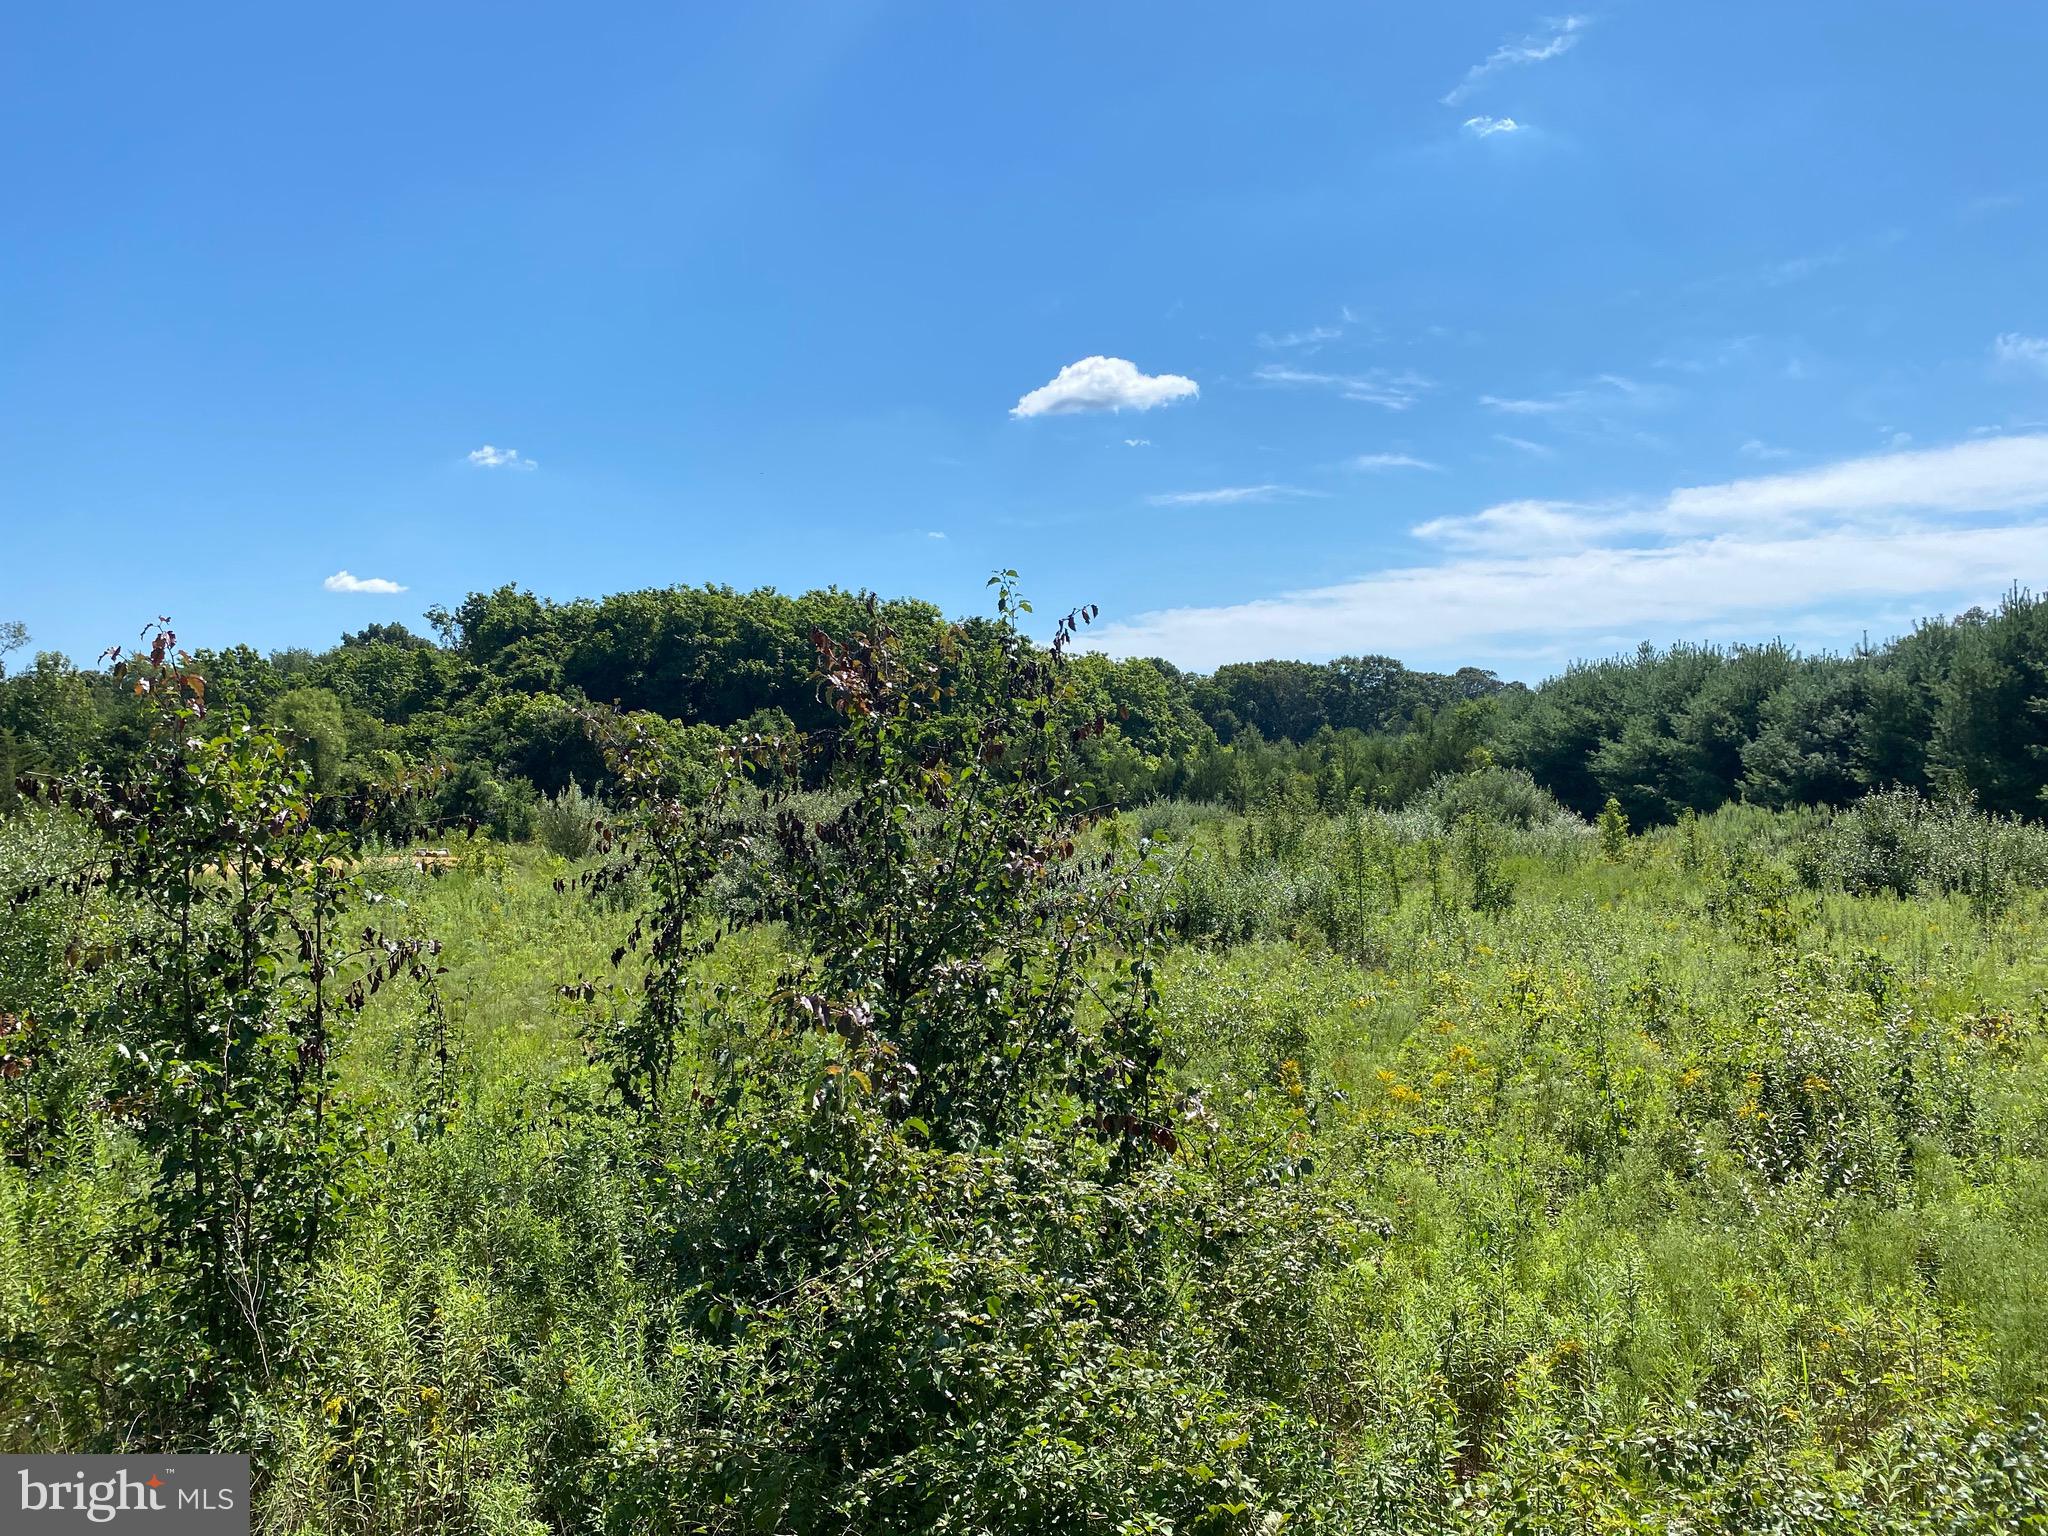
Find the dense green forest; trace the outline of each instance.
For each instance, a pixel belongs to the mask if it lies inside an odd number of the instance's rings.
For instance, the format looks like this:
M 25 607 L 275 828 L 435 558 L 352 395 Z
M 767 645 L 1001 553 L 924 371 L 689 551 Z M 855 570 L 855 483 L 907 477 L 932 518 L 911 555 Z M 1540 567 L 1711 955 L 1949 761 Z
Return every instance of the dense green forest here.
M 1187 674 L 1164 660 L 1075 656 L 1066 708 L 1075 720 L 1101 714 L 1111 727 L 1088 743 L 1078 771 L 1097 801 L 1128 806 L 1162 795 L 1248 807 L 1281 792 L 1306 796 L 1326 811 L 1353 801 L 1398 808 L 1479 753 L 1526 771 L 1567 808 L 1590 818 L 1612 796 L 1638 826 L 1739 801 L 1773 807 L 1844 804 L 1877 787 L 1966 794 L 1996 813 L 2038 815 L 2048 776 L 2048 604 L 2015 590 L 1994 613 L 1974 611 L 1848 655 L 1803 655 L 1781 644 L 1673 647 L 1576 665 L 1532 690 L 1469 666 L 1451 675 L 1415 671 L 1386 656 L 1348 656 L 1323 664 L 1270 660 Z M 574 785 L 601 791 L 610 772 L 578 718 L 591 703 L 654 716 L 702 756 L 733 736 L 816 730 L 830 714 L 813 677 L 813 632 L 843 637 L 863 623 L 867 599 L 858 594 L 678 587 L 558 604 L 508 586 L 429 614 L 437 642 L 395 625 L 371 625 L 322 653 L 202 647 L 191 658 L 216 707 L 244 712 L 301 743 L 323 794 L 375 784 L 404 765 L 444 764 L 456 770 L 421 814 L 526 836 L 537 800 Z M 137 747 L 136 703 L 107 673 L 46 652 L 0 683 L 0 778 L 122 763 Z M 876 611 L 908 636 L 934 637 L 947 626 L 932 605 L 892 600 Z M 0 647 L 26 648 L 19 625 Z
M 1680 647 L 1575 667 L 1534 689 L 1369 658 L 1183 671 L 1084 653 L 1087 610 L 1040 628 L 1004 572 L 987 619 L 858 596 L 674 589 L 557 606 L 507 588 L 430 617 L 439 640 L 373 627 L 322 653 L 184 648 L 160 625 L 87 671 L 46 653 L 0 681 L 12 791 L 0 818 L 0 1436 L 21 1451 L 175 1448 L 251 1455 L 257 1529 L 270 1533 L 1048 1532 L 2048 1532 L 2048 758 L 2048 612 L 2026 595 L 1846 657 Z

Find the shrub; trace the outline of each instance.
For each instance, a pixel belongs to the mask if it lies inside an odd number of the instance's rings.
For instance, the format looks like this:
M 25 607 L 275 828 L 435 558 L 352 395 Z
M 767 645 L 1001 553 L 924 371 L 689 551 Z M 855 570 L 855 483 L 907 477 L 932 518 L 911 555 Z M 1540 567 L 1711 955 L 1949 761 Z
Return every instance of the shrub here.
M 1617 798 L 1608 796 L 1598 820 L 1598 832 L 1602 855 L 1608 862 L 1619 862 L 1626 856 L 1629 836 L 1628 819 Z
M 48 788 L 90 831 L 93 848 L 82 869 L 45 876 L 30 896 L 60 888 L 94 892 L 129 921 L 102 958 L 116 978 L 109 994 L 91 983 L 50 1002 L 44 1028 L 79 1043 L 113 1029 L 102 1090 L 110 1117 L 151 1165 L 146 1197 L 120 1210 L 115 1251 L 158 1281 L 122 1320 L 143 1338 L 176 1339 L 176 1349 L 140 1348 L 121 1389 L 139 1399 L 121 1409 L 168 1428 L 222 1404 L 251 1373 L 272 1371 L 292 1294 L 335 1230 L 334 1196 L 356 1144 L 337 1100 L 333 1056 L 344 1022 L 389 980 L 424 974 L 436 945 L 355 926 L 363 897 L 350 833 L 321 830 L 309 771 L 285 739 L 232 714 L 225 722 L 207 719 L 203 681 L 161 626 L 144 631 L 149 651 L 116 662 L 114 672 L 141 699 L 144 736 L 128 776 L 111 780 L 93 770 Z
M 1863 894 L 1886 892 L 1903 898 L 1917 894 L 1965 894 L 1985 913 L 2000 911 L 2014 889 L 2048 887 L 2048 829 L 1980 811 L 1965 798 L 1932 801 L 1910 789 L 1896 788 L 1872 793 L 1807 835 L 1793 850 L 1793 865 L 1806 885 Z
M 1456 859 L 1464 881 L 1467 900 L 1473 911 L 1498 914 L 1513 905 L 1514 883 L 1503 867 L 1508 839 L 1501 825 L 1482 815 L 1470 815 L 1459 827 L 1456 836 Z
M 554 796 L 543 799 L 535 806 L 533 816 L 535 832 L 540 842 L 551 852 L 573 862 L 587 856 L 597 840 L 602 810 L 600 802 L 584 793 L 574 779 Z
M 1488 765 L 1465 773 L 1439 776 L 1418 799 L 1416 805 L 1434 818 L 1441 829 L 1449 831 L 1471 816 L 1482 815 L 1506 827 L 1527 830 L 1564 820 L 1577 821 L 1523 769 Z

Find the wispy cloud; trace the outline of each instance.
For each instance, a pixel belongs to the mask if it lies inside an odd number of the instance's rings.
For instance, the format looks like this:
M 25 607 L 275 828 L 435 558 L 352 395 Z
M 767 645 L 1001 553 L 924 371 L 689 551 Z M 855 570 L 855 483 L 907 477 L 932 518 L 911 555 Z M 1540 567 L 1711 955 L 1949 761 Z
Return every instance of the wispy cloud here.
M 1477 137 L 1482 138 L 1525 131 L 1526 125 L 1511 117 L 1496 117 L 1480 115 L 1466 119 L 1462 125 L 1465 130 Z
M 1357 455 L 1349 461 L 1349 466 L 1355 470 L 1372 471 L 1396 469 L 1410 469 L 1436 471 L 1441 469 L 1440 465 L 1405 453 L 1381 452 Z
M 928 531 L 926 534 L 927 539 L 941 541 L 946 540 L 948 536 L 944 531 Z
M 1535 416 L 1561 413 L 1571 407 L 1563 397 L 1527 398 L 1504 397 L 1483 393 L 1478 399 L 1478 403 L 1491 409 L 1508 414 Z
M 1502 433 L 1494 433 L 1494 440 L 1534 457 L 1549 459 L 1556 457 L 1556 450 L 1549 445 L 1523 437 Z
M 1358 373 L 1338 373 L 1309 370 L 1278 363 L 1262 365 L 1253 372 L 1256 381 L 1273 386 L 1319 388 L 1334 391 L 1344 399 L 1377 405 L 1390 410 L 1407 410 L 1433 386 L 1432 381 L 1415 372 L 1373 369 Z
M 1283 349 L 1306 348 L 1312 350 L 1327 342 L 1339 339 L 1344 334 L 1342 326 L 1316 325 L 1301 329 L 1277 333 L 1261 332 L 1257 338 L 1258 344 L 1266 348 Z
M 1766 265 L 1757 274 L 1759 282 L 1771 287 L 1782 286 L 1801 281 L 1817 273 L 1846 263 L 1850 253 L 1846 248 L 1838 247 L 1830 250 L 1802 255 Z
M 531 471 L 538 467 L 535 460 L 521 456 L 515 449 L 505 448 L 501 449 L 487 444 L 467 454 L 467 462 L 473 466 L 488 469 L 511 469 L 517 471 Z
M 1660 410 L 1670 403 L 1674 392 L 1665 385 L 1640 382 L 1620 374 L 1606 373 L 1574 387 L 1538 396 L 1514 396 L 1490 393 L 1480 395 L 1477 403 L 1501 415 L 1549 420 L 1566 429 L 1584 435 L 1621 433 L 1627 420 Z
M 1623 637 L 1698 635 L 1732 625 L 1767 626 L 1768 632 L 1855 633 L 1874 602 L 1926 612 L 1990 599 L 2016 579 L 2039 581 L 2048 569 L 2048 434 L 1975 440 L 1950 447 L 1849 459 L 1811 469 L 1673 490 L 1656 497 L 1603 502 L 1515 501 L 1421 524 L 1411 531 L 1435 557 L 1348 581 L 1225 606 L 1152 612 L 1102 630 L 1098 642 L 1115 654 L 1157 654 L 1196 668 L 1242 659 L 1381 651 L 1431 659 L 1472 661 L 1505 654 L 1563 654 Z
M 328 592 L 355 594 L 376 594 L 385 595 L 401 593 L 407 590 L 405 586 L 384 578 L 360 578 L 343 569 L 324 579 L 323 586 Z
M 1743 457 L 1761 461 L 1782 460 L 1792 457 L 1791 450 L 1771 445 L 1757 438 L 1750 438 L 1741 444 L 1738 451 Z
M 2035 337 L 2016 332 L 2010 332 L 1999 335 L 1993 343 L 1993 354 L 2000 362 L 2042 373 L 2048 374 L 2048 337 Z
M 1154 494 L 1146 499 L 1154 506 L 1174 506 L 1232 504 L 1318 497 L 1327 493 L 1281 484 L 1262 484 Z
M 1122 443 L 1128 448 L 1148 448 L 1153 446 L 1151 440 L 1143 438 L 1125 438 Z
M 1525 37 L 1502 43 L 1484 60 L 1470 68 L 1462 80 L 1440 99 L 1443 105 L 1456 105 L 1494 76 L 1504 71 L 1557 58 L 1575 46 L 1591 18 L 1583 15 L 1573 15 L 1545 23 L 1543 30 Z
M 1753 335 L 1740 335 L 1695 344 L 1668 352 L 1655 360 L 1653 367 L 1691 374 L 1703 374 L 1750 360 L 1755 354 L 1759 338 Z
M 1832 269 L 1878 257 L 1909 239 L 1909 230 L 1899 226 L 1888 226 L 1847 239 L 1829 247 L 1704 276 L 1686 285 L 1687 291 L 1699 293 L 1778 288 L 1800 283 Z
M 1976 196 L 1965 202 L 1958 211 L 1963 218 L 1978 218 L 2011 210 L 2025 204 L 2027 200 L 2026 194 L 2016 191 L 2009 191 Z
M 1269 350 L 1289 352 L 1304 356 L 1314 355 L 1329 345 L 1349 337 L 1356 340 L 1355 332 L 1363 332 L 1369 337 L 1378 335 L 1379 327 L 1370 315 L 1355 309 L 1350 304 L 1341 304 L 1336 319 L 1323 320 L 1309 325 L 1282 330 L 1261 331 L 1255 339 L 1259 346 Z
M 1147 410 L 1199 394 L 1199 387 L 1192 379 L 1174 374 L 1146 375 L 1126 359 L 1094 355 L 1063 367 L 1052 381 L 1023 395 L 1009 413 L 1014 419 L 1095 411 Z

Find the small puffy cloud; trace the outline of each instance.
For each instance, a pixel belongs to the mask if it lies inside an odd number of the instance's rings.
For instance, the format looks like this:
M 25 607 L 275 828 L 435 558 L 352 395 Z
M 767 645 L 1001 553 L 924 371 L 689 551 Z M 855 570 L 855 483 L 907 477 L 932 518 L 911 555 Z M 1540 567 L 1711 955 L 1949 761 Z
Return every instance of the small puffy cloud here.
M 501 449 L 487 444 L 467 454 L 467 462 L 476 467 L 490 469 L 506 468 L 521 471 L 530 471 L 538 467 L 535 460 L 521 457 L 515 449 L 507 448 Z
M 2048 374 L 2048 337 L 2034 337 L 2015 332 L 2001 334 L 1995 340 L 1993 346 L 1994 356 L 2001 362 Z
M 925 536 L 931 540 L 939 540 L 943 541 L 947 538 L 947 534 L 942 531 L 928 531 Z
M 1429 461 L 1403 453 L 1384 452 L 1358 455 L 1349 461 L 1351 468 L 1366 471 L 1374 471 L 1396 469 L 1438 470 L 1442 467 Z
M 337 593 L 390 595 L 404 592 L 408 589 L 403 585 L 384 578 L 359 578 L 344 569 L 324 579 L 323 586 L 327 591 Z
M 1223 487 L 1212 489 L 1154 494 L 1146 499 L 1154 506 L 1174 506 L 1232 504 L 1318 496 L 1322 493 L 1280 484 L 1257 484 L 1259 485 Z
M 1495 117 L 1482 115 L 1466 119 L 1463 124 L 1465 130 L 1480 138 L 1525 131 L 1526 126 L 1511 117 Z
M 1152 446 L 1151 440 L 1142 438 L 1125 438 L 1122 443 L 1128 448 L 1148 448 Z
M 1741 444 L 1738 451 L 1743 457 L 1761 461 L 1780 460 L 1792 457 L 1791 450 L 1769 444 L 1760 439 L 1751 438 Z
M 1572 48 L 1592 18 L 1581 15 L 1573 15 L 1548 22 L 1542 32 L 1501 44 L 1484 60 L 1470 68 L 1464 78 L 1441 99 L 1443 105 L 1455 105 L 1473 92 L 1490 77 L 1504 70 L 1554 59 Z
M 1096 355 L 1065 366 L 1052 381 L 1022 396 L 1010 413 L 1014 419 L 1094 411 L 1147 410 L 1199 394 L 1199 386 L 1191 379 L 1173 374 L 1146 375 L 1128 360 Z

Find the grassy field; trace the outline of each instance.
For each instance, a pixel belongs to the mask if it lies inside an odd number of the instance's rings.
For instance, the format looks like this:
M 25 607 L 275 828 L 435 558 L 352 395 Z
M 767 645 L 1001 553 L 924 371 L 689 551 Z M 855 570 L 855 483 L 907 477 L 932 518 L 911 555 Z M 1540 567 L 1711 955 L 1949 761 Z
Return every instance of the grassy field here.
M 1185 936 L 1160 961 L 1166 1074 L 1179 1093 L 1175 1151 L 1121 1185 L 1053 1139 L 966 1153 L 863 1127 L 876 1202 L 853 1242 L 818 1246 L 781 1290 L 743 1305 L 701 1257 L 746 1228 L 734 1200 L 798 1225 L 812 1192 L 735 1180 L 738 1117 L 678 1109 L 652 1143 L 628 1140 L 585 1048 L 593 1018 L 629 1006 L 637 962 L 606 964 L 633 919 L 626 905 L 557 893 L 576 868 L 536 848 L 458 843 L 449 869 L 385 864 L 377 879 L 408 925 L 443 940 L 439 1007 L 395 986 L 366 1010 L 341 1055 L 341 1082 L 361 1137 L 336 1200 L 347 1229 L 289 1302 L 289 1329 L 213 1431 L 265 1468 L 257 1516 L 264 1530 L 829 1529 L 2008 1529 L 2042 1521 L 2048 1466 L 2048 1136 L 2042 895 L 1850 895 L 1793 878 L 1811 823 L 1740 810 L 1602 850 L 1589 828 L 1498 831 L 1476 851 L 1400 818 L 1228 817 L 1164 806 L 1096 835 L 1123 847 L 1156 836 L 1152 898 Z M 121 1443 L 123 1350 L 172 1347 L 134 1333 L 153 1280 L 110 1240 L 145 1176 L 119 1132 L 82 1114 L 62 1156 L 0 1171 L 0 1437 L 20 1450 Z M 768 995 L 780 958 L 767 929 L 723 948 L 710 964 L 738 997 Z M 746 1133 L 788 1151 L 796 1119 L 758 1104 Z M 731 1039 L 695 1036 L 683 1071 L 709 1084 Z M 830 1071 L 801 1041 L 780 1045 L 782 1071 Z M 53 857 L 18 821 L 9 858 Z

